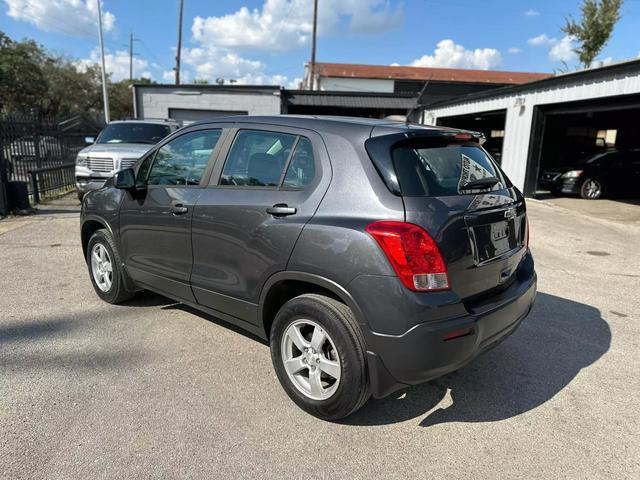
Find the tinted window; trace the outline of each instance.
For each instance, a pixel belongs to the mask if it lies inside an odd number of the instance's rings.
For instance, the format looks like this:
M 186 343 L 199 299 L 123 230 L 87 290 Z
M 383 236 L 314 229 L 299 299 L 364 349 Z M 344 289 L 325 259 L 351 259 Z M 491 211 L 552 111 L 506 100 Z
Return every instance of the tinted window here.
M 433 147 L 411 146 L 404 146 L 396 148 L 392 152 L 395 168 L 403 195 L 412 196 L 447 196 L 482 192 L 498 190 L 506 187 L 506 183 L 500 172 L 485 151 L 475 146 L 455 145 Z M 468 189 L 462 188 L 467 182 L 495 176 L 500 181 L 491 187 Z
M 125 122 L 111 124 L 104 128 L 95 142 L 98 144 L 136 143 L 155 144 L 170 133 L 170 127 L 166 125 L 132 122 Z
M 156 155 L 148 180 L 148 185 L 198 185 L 212 153 L 221 135 L 221 130 L 202 130 L 183 135 L 169 142 L 159 149 Z
M 243 130 L 238 132 L 227 158 L 220 181 L 220 185 L 257 186 L 279 186 L 281 176 L 295 140 L 296 136 L 272 132 Z
M 306 137 L 300 137 L 290 162 L 283 184 L 284 187 L 295 188 L 300 188 L 310 183 L 313 179 L 315 172 L 315 167 L 311 142 Z

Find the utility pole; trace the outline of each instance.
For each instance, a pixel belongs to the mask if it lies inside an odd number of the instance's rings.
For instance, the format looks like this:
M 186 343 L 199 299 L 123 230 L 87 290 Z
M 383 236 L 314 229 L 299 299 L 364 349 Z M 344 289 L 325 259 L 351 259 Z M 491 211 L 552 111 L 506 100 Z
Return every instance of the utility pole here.
M 179 13 L 178 36 L 177 49 L 176 56 L 175 79 L 175 84 L 178 85 L 180 84 L 180 66 L 181 52 L 182 30 L 183 8 L 183 0 L 179 0 Z
M 316 52 L 316 46 L 317 24 L 318 0 L 314 0 L 313 20 L 312 43 L 311 57 L 310 70 L 310 90 L 314 90 L 315 84 L 315 74 Z
M 133 57 L 138 54 L 136 54 L 133 50 L 133 44 L 135 41 L 139 41 L 139 39 L 134 38 L 133 34 L 131 31 L 129 37 L 129 42 L 128 46 L 129 50 L 129 81 L 131 82 L 133 79 Z
M 134 33 L 130 32 L 129 39 L 129 81 L 131 82 L 133 78 L 133 34 Z
M 101 55 L 102 77 L 102 84 L 103 96 L 104 108 L 105 122 L 109 123 L 110 119 L 108 94 L 106 78 L 104 48 L 103 37 L 100 0 L 96 0 L 97 5 L 98 19 L 99 36 L 99 40 Z

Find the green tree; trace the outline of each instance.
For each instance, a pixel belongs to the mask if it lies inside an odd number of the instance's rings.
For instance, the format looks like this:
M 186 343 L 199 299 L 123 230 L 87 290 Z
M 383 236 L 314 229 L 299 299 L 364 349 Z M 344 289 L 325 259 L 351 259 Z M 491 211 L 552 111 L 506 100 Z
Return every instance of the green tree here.
M 620 10 L 623 0 L 584 0 L 581 9 L 581 18 L 578 24 L 572 17 L 568 17 L 562 31 L 568 35 L 573 37 L 580 45 L 573 50 L 578 54 L 580 61 L 586 69 L 590 67 L 594 59 L 602 50 L 608 41 L 615 25 L 620 17 Z
M 45 77 L 40 67 L 46 61 L 46 56 L 40 46 L 33 41 L 14 42 L 0 30 L 0 111 L 24 111 L 36 107 L 38 102 L 46 92 L 48 87 Z
M 46 79 L 48 89 L 37 104 L 38 108 L 41 113 L 54 116 L 80 112 L 93 112 L 102 109 L 102 102 L 100 78 L 100 70 L 97 64 L 78 69 L 74 62 L 64 57 L 49 56 L 41 67 Z
M 120 119 L 131 118 L 134 116 L 133 105 L 133 95 L 132 84 L 149 84 L 156 83 L 146 78 L 138 78 L 131 81 L 127 79 L 112 83 L 109 84 L 109 99 L 111 118 L 115 120 Z

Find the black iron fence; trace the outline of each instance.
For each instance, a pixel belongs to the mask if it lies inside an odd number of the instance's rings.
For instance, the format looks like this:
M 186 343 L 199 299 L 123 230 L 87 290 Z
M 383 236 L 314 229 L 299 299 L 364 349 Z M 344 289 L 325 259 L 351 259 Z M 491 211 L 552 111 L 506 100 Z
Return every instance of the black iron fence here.
M 99 130 L 99 122 L 94 119 L 87 121 L 87 116 L 75 116 L 63 120 L 38 116 L 9 114 L 0 116 L 0 170 L 0 181 L 11 182 L 26 182 L 30 199 L 35 203 L 73 189 L 75 181 L 74 176 L 74 163 L 77 153 L 86 146 L 85 137 L 95 137 Z

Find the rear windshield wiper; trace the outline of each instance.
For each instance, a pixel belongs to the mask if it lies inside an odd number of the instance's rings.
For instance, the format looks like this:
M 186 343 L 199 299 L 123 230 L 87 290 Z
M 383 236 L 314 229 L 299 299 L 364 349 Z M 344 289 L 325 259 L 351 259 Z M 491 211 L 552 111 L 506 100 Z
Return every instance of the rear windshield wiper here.
M 500 179 L 493 177 L 485 177 L 478 179 L 469 181 L 460 186 L 460 190 L 468 190 L 480 188 L 489 188 L 495 185 L 500 182 Z

